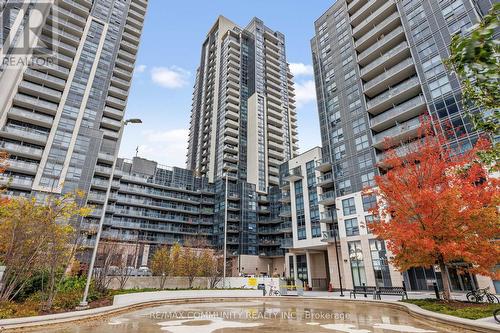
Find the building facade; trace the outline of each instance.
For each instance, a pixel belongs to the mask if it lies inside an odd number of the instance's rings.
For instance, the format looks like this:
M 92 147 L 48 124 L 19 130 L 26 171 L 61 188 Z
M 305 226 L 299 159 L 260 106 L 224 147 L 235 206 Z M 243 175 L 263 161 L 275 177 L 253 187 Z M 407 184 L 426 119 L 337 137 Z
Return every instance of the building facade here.
M 42 196 L 47 193 L 62 194 L 79 189 L 96 196 L 104 195 L 107 186 L 115 180 L 109 179 L 119 145 L 124 113 L 147 6 L 147 0 L 129 0 L 125 1 L 109 0 L 58 0 L 54 1 L 10 1 L 1 3 L 2 27 L 1 37 L 2 49 L 2 64 L 0 68 L 0 85 L 2 89 L 0 96 L 0 148 L 10 154 L 7 171 L 2 178 L 3 183 L 10 180 L 7 195 Z M 38 25 L 32 23 L 34 17 L 39 19 Z M 94 202 L 98 210 L 100 203 Z
M 446 70 L 443 62 L 449 55 L 448 48 L 453 34 L 465 34 L 491 7 L 492 1 L 455 0 L 451 1 L 407 0 L 336 1 L 315 23 L 315 35 L 311 42 L 323 149 L 322 158 L 317 167 L 323 177 L 332 178 L 332 183 L 319 183 L 319 204 L 324 207 L 326 215 L 334 217 L 338 226 L 344 268 L 343 281 L 348 288 L 361 284 L 382 286 L 401 285 L 403 279 L 409 289 L 418 290 L 431 288 L 431 281 L 442 282 L 438 269 L 415 268 L 401 275 L 393 270 L 388 263 L 390 256 L 383 241 L 370 234 L 366 225 L 375 218 L 367 212 L 377 198 L 362 194 L 362 188 L 374 186 L 374 176 L 384 171 L 377 163 L 383 159 L 385 150 L 394 146 L 402 154 L 412 146 L 412 142 L 419 139 L 419 128 L 423 117 L 432 118 L 435 130 L 446 132 L 451 143 L 460 149 L 467 149 L 475 143 L 479 134 L 474 131 L 464 112 L 459 81 L 453 73 Z M 455 290 L 464 290 L 490 283 L 482 278 L 466 275 L 460 276 L 450 267 L 451 283 Z
M 221 15 L 210 30 L 202 46 L 200 65 L 197 72 L 194 90 L 187 159 L 187 167 L 209 178 L 211 182 L 223 177 L 228 170 L 236 178 L 256 185 L 256 190 L 261 193 L 267 193 L 269 186 L 278 186 L 279 164 L 295 156 L 298 149 L 297 142 L 295 99 L 292 77 L 286 61 L 285 42 L 284 35 L 265 26 L 261 20 L 254 18 L 246 28 L 241 28 Z
M 101 237 L 104 241 L 121 243 L 124 248 L 130 248 L 127 252 L 133 254 L 128 260 L 127 266 L 138 268 L 142 266 L 149 266 L 151 257 L 159 246 L 188 243 L 197 244 L 205 243 L 211 246 L 213 239 L 215 188 L 214 184 L 209 184 L 206 178 L 195 176 L 192 171 L 180 168 L 160 166 L 156 162 L 136 157 L 131 160 L 118 159 L 115 172 L 114 186 L 108 202 L 107 213 L 104 223 Z M 94 237 L 103 209 L 95 208 L 84 224 L 88 236 L 83 241 L 84 246 L 93 246 L 95 241 Z M 88 196 L 88 203 L 96 207 L 100 207 L 104 203 L 105 195 L 99 191 L 92 190 Z

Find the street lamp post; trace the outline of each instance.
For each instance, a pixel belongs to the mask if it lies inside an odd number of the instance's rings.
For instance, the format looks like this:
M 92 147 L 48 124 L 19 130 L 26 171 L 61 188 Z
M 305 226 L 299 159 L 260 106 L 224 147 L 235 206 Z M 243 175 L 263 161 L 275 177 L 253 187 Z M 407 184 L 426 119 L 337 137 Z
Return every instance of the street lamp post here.
M 107 188 L 104 202 L 101 215 L 94 246 L 90 263 L 89 265 L 86 283 L 83 297 L 77 309 L 84 309 L 88 308 L 88 302 L 87 300 L 94 267 L 96 258 L 101 235 L 103 226 L 105 220 L 105 216 L 109 198 L 111 190 L 111 184 L 113 180 L 121 141 L 124 127 L 130 123 L 135 124 L 139 124 L 143 121 L 137 118 L 133 118 L 126 120 L 122 120 L 121 126 L 118 134 L 118 138 L 117 145 L 114 152 L 114 158 L 112 167 L 111 171 L 110 180 Z

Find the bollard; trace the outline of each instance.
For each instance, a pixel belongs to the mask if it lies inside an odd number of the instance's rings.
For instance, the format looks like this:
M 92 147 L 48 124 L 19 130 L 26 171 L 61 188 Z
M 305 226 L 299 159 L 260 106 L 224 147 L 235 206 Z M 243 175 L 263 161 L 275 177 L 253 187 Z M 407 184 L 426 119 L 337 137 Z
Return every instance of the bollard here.
M 440 296 L 438 287 L 436 282 L 433 282 L 433 286 L 437 301 L 438 300 L 440 300 Z
M 367 298 L 367 294 L 366 285 L 365 283 L 362 283 L 363 288 L 364 292 L 364 297 Z

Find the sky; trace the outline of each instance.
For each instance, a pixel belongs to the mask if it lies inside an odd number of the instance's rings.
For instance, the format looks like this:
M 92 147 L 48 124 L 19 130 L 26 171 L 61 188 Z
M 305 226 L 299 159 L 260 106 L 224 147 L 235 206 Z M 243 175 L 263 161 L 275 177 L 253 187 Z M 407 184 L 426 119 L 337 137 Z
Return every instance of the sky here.
M 328 8 L 333 4 L 334 0 L 255 0 L 244 2 L 225 0 L 198 1 L 192 0 L 149 0 L 148 11 L 146 17 L 126 112 L 126 118 L 141 118 L 142 124 L 130 124 L 125 129 L 120 151 L 120 157 L 131 158 L 135 155 L 138 147 L 138 156 L 156 161 L 163 165 L 185 167 L 185 157 L 187 149 L 188 132 L 195 73 L 200 61 L 201 47 L 207 33 L 219 15 L 223 15 L 241 27 L 246 26 L 253 17 L 260 17 L 269 28 L 285 33 L 287 59 L 295 76 L 295 84 L 297 104 L 299 140 L 300 153 L 321 144 L 311 57 L 310 40 L 314 33 L 314 21 Z

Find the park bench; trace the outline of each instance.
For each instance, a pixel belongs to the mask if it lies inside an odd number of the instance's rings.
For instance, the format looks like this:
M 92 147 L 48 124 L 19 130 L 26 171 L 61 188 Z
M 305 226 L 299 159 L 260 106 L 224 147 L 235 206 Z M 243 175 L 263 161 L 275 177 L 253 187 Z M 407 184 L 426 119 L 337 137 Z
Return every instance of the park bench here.
M 381 295 L 390 295 L 401 296 L 404 301 L 405 298 L 408 299 L 408 296 L 405 288 L 403 287 L 378 287 L 375 293 L 375 298 L 380 300 L 381 299 Z
M 354 286 L 354 288 L 351 292 L 350 290 L 350 298 L 352 297 L 356 298 L 356 294 L 361 294 L 365 296 L 366 298 L 368 295 L 372 295 L 375 298 L 376 287 L 372 286 Z

